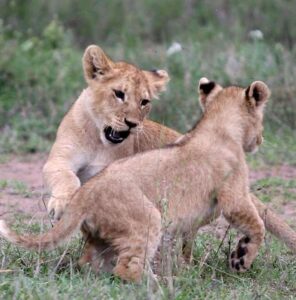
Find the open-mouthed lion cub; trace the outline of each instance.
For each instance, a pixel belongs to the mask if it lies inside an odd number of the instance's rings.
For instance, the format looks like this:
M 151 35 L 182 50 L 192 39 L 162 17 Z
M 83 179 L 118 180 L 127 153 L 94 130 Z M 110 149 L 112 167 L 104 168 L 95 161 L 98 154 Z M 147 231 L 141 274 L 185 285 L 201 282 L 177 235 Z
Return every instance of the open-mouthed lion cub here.
M 175 131 L 155 122 L 145 119 L 151 108 L 151 100 L 156 97 L 158 93 L 164 90 L 169 79 L 167 72 L 163 70 L 147 71 L 142 70 L 131 64 L 124 62 L 114 62 L 106 55 L 100 47 L 91 44 L 85 51 L 83 58 L 83 65 L 85 77 L 88 86 L 73 105 L 62 121 L 57 132 L 57 137 L 43 170 L 44 181 L 51 194 L 47 209 L 56 220 L 61 217 L 73 193 L 85 182 L 91 177 L 98 173 L 109 164 L 117 159 L 129 156 L 142 151 L 158 148 L 177 139 L 179 134 Z
M 88 238 L 89 243 L 93 243 L 92 255 L 96 249 L 96 241 L 102 239 L 108 242 L 118 254 L 117 263 L 113 271 L 124 280 L 140 281 L 145 261 L 153 258 L 162 234 L 162 221 L 164 219 L 170 234 L 177 232 L 185 235 L 196 232 L 199 227 L 208 223 L 222 213 L 228 221 L 245 235 L 239 242 L 236 250 L 231 254 L 230 266 L 233 270 L 242 272 L 248 269 L 256 256 L 265 234 L 264 224 L 253 202 L 249 191 L 248 170 L 244 152 L 254 152 L 262 141 L 262 132 L 263 108 L 269 96 L 269 90 L 263 82 L 255 81 L 246 89 L 232 86 L 224 89 L 219 85 L 202 78 L 199 84 L 200 101 L 205 108 L 204 114 L 197 126 L 176 144 L 166 148 L 143 153 L 114 162 L 90 180 L 75 193 L 62 219 L 46 233 L 38 236 L 21 236 L 12 231 L 1 221 L 0 232 L 5 238 L 14 243 L 30 249 L 52 249 L 71 235 L 80 227 Z

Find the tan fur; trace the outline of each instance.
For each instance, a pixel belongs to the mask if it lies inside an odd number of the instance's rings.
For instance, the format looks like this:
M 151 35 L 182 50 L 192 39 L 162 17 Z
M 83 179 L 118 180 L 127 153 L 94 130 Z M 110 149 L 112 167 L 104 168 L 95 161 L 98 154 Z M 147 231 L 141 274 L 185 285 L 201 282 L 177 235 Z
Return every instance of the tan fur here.
M 258 211 L 260 216 L 263 220 L 267 231 L 271 232 L 272 234 L 282 241 L 295 253 L 296 253 L 296 232 L 279 216 L 272 210 L 269 208 L 253 195 L 251 195 L 252 199 L 252 200 Z
M 222 213 L 228 221 L 246 235 L 239 242 L 237 248 L 230 256 L 230 266 L 233 270 L 242 272 L 248 269 L 255 258 L 264 237 L 264 223 L 257 210 L 256 205 L 261 215 L 264 205 L 249 193 L 248 172 L 244 151 L 254 151 L 262 141 L 262 130 L 263 108 L 270 92 L 263 82 L 255 82 L 247 89 L 232 87 L 223 89 L 215 84 L 214 88 L 206 92 L 211 102 L 203 101 L 205 113 L 198 125 L 177 145 L 140 154 L 114 162 L 80 188 L 73 197 L 64 217 L 49 232 L 34 238 L 30 236 L 19 237 L 2 223 L 0 227 L 1 234 L 9 240 L 25 247 L 38 249 L 49 247 L 48 241 L 43 245 L 44 237 L 52 236 L 53 246 L 70 235 L 68 228 L 76 229 L 81 223 L 83 231 L 89 242 L 88 249 L 81 262 L 91 261 L 96 252 L 96 240 L 106 240 L 119 256 L 113 272 L 125 280 L 140 281 L 145 262 L 152 259 L 159 244 L 163 227 L 173 236 L 177 232 L 190 239 L 201 225 L 206 224 Z M 202 96 L 204 86 L 200 85 L 200 95 Z M 215 91 L 215 97 L 210 98 Z
M 66 115 L 60 124 L 55 142 L 43 170 L 44 181 L 51 195 L 48 206 L 48 210 L 57 220 L 61 217 L 68 202 L 75 191 L 88 179 L 99 172 L 107 165 L 115 160 L 143 151 L 158 148 L 165 144 L 173 142 L 180 134 L 164 126 L 145 119 L 151 108 L 151 104 L 141 105 L 143 99 L 150 100 L 163 90 L 169 79 L 168 75 L 164 70 L 152 71 L 143 71 L 132 65 L 124 62 L 114 62 L 97 46 L 90 46 L 86 49 L 83 59 L 83 65 L 86 80 L 89 86 L 85 89 Z M 113 144 L 104 137 L 104 130 L 108 125 L 118 131 L 125 131 L 129 129 L 124 120 L 138 125 L 130 130 L 131 134 L 121 143 Z M 116 97 L 114 90 L 125 92 L 124 102 Z

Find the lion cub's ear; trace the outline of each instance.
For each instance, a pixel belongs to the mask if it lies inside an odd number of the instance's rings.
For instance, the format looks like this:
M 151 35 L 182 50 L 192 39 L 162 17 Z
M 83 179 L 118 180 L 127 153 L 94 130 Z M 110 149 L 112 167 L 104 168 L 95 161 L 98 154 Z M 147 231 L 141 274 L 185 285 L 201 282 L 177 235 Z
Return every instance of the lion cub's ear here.
M 254 107 L 262 107 L 262 105 L 264 105 L 270 96 L 270 91 L 268 87 L 264 82 L 260 81 L 256 81 L 252 83 L 245 91 L 246 98 L 249 104 Z
M 86 48 L 86 49 L 82 59 L 85 78 L 88 83 L 89 83 L 97 78 L 104 75 L 106 73 L 111 70 L 114 63 L 112 61 L 103 51 L 101 48 L 95 45 L 91 45 Z
M 204 77 L 199 80 L 198 89 L 200 105 L 203 111 L 205 111 L 206 108 L 209 104 L 214 98 L 215 95 L 221 90 L 222 90 L 222 87 L 213 81 L 211 81 L 208 79 Z
M 157 94 L 165 90 L 166 88 L 166 86 L 170 79 L 168 73 L 164 70 L 154 70 L 150 71 L 144 71 L 144 73 L 147 79 L 148 79 L 149 85 L 152 89 L 153 96 L 157 98 Z

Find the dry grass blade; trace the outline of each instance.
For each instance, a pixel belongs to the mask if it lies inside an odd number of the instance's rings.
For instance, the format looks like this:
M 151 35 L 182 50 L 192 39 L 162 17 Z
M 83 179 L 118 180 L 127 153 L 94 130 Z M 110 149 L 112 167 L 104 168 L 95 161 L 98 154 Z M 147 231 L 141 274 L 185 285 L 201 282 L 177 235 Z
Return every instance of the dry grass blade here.
M 16 270 L 6 269 L 0 269 L 0 273 L 9 273 L 16 272 Z

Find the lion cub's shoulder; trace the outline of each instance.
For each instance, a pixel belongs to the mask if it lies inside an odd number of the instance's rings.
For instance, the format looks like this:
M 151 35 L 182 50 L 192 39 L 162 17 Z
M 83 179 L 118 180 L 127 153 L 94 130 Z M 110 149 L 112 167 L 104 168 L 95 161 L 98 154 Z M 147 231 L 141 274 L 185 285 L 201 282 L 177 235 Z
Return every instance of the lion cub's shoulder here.
M 163 125 L 158 123 L 147 119 L 143 121 L 143 126 L 135 138 L 134 147 L 135 153 L 163 147 L 163 146 L 174 143 L 181 135 L 176 131 Z

